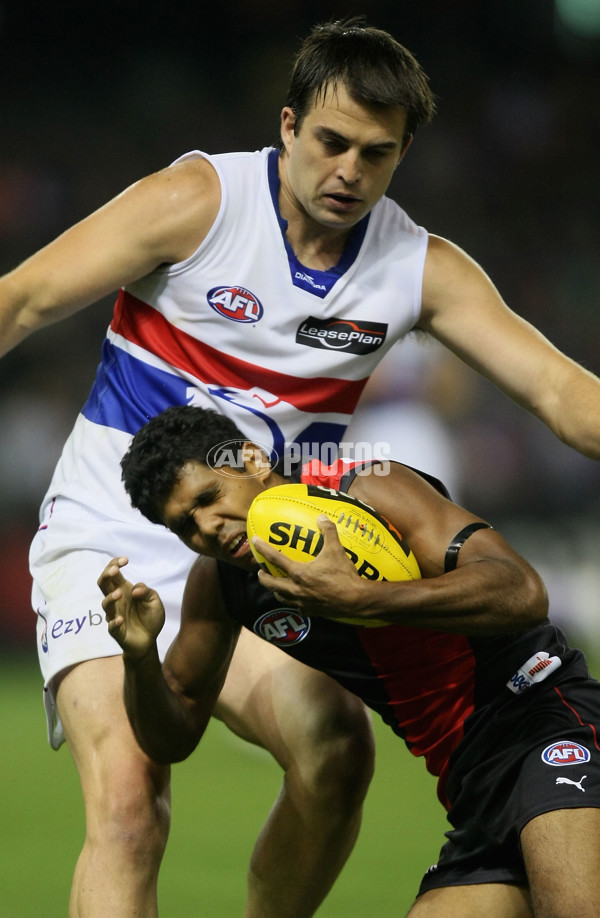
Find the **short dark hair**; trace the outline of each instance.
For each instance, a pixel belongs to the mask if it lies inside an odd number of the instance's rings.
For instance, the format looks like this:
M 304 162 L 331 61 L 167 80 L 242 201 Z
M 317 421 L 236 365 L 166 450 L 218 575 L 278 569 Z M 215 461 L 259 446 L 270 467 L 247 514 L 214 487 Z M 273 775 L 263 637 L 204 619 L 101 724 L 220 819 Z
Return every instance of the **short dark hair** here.
M 316 25 L 302 43 L 295 58 L 286 103 L 294 112 L 296 135 L 312 102 L 325 93 L 330 83 L 334 91 L 340 81 L 355 101 L 373 107 L 401 107 L 407 111 L 406 135 L 412 135 L 418 126 L 429 122 L 435 113 L 435 101 L 429 86 L 428 78 L 413 55 L 387 32 L 367 25 L 363 16 L 348 18 Z
M 248 439 L 230 419 L 213 410 L 192 406 L 175 406 L 167 409 L 153 418 L 137 432 L 121 461 L 122 480 L 133 507 L 140 510 L 152 523 L 162 523 L 161 511 L 187 462 L 194 461 L 208 465 L 211 452 L 226 441 L 232 448 L 229 452 L 233 457 Z M 230 466 L 235 467 L 233 459 Z

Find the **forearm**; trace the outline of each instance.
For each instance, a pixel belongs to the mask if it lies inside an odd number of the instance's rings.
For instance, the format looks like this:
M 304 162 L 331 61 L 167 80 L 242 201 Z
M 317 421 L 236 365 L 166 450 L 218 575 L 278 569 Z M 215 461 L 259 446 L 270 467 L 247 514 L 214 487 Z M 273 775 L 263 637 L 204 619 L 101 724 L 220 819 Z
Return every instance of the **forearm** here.
M 559 439 L 591 458 L 600 459 L 600 380 L 561 352 L 538 330 L 508 308 L 487 276 L 473 260 L 453 244 L 430 235 L 424 273 L 422 307 L 419 327 L 433 335 L 467 364 L 490 380 L 515 401 L 546 423 Z
M 12 281 L 11 275 L 7 275 L 0 283 L 0 356 L 4 355 L 26 338 L 36 327 L 33 318 L 25 308 L 16 286 Z
M 560 389 L 560 396 L 552 406 L 552 416 L 554 420 L 550 424 L 555 430 L 560 439 L 583 454 L 593 459 L 600 460 L 600 379 L 577 365 L 574 365 L 571 373 L 567 376 Z
M 19 268 L 0 279 L 0 357 L 7 353 L 19 344 L 35 331 L 73 315 L 88 304 L 85 300 L 77 298 L 68 299 L 63 303 L 49 296 L 51 286 L 50 278 L 45 279 L 43 274 L 25 283 L 20 278 L 21 274 L 33 273 L 28 266 L 34 261 L 31 259 Z
M 544 422 L 560 440 L 581 453 L 593 459 L 600 460 L 600 379 L 555 348 L 536 332 L 542 344 L 538 344 L 539 352 L 522 359 L 522 364 L 528 366 L 528 371 L 522 370 L 508 381 L 497 383 L 508 395 Z
M 124 688 L 124 697 L 127 713 L 138 743 L 151 759 L 162 764 L 167 764 L 185 759 L 193 751 L 200 739 L 211 715 L 214 701 L 207 701 L 204 709 L 195 708 L 193 719 L 181 696 L 171 690 L 165 679 L 155 643 L 144 656 L 136 658 L 124 654 L 125 677 Z
M 495 559 L 467 565 L 455 571 L 439 576 L 416 581 L 375 583 L 362 580 L 356 582 L 354 595 L 347 598 L 347 611 L 331 617 L 345 617 L 351 607 L 351 618 L 382 619 L 390 623 L 472 635 L 487 635 L 526 629 L 542 622 L 548 613 L 547 593 L 541 580 L 532 568 L 516 566 L 509 561 Z

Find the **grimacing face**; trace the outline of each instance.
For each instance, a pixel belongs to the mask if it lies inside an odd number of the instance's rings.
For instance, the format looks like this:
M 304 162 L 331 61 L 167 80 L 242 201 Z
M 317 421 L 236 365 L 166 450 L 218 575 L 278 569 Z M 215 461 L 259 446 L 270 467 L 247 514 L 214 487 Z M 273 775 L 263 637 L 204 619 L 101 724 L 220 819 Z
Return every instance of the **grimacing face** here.
M 200 462 L 192 461 L 185 464 L 178 480 L 162 508 L 161 516 L 165 525 L 192 550 L 200 554 L 230 563 L 247 570 L 257 569 L 258 565 L 252 554 L 246 531 L 247 517 L 253 498 L 267 487 L 265 483 L 273 474 L 264 462 L 254 465 L 252 460 L 247 461 L 245 469 L 240 472 L 230 468 L 215 470 Z
M 281 130 L 285 153 L 281 159 L 282 215 L 288 220 L 290 208 L 307 216 L 322 226 L 340 230 L 349 229 L 367 214 L 388 188 L 394 171 L 410 144 L 410 138 L 405 138 L 406 111 L 399 107 L 377 109 L 365 106 L 353 100 L 341 83 L 335 92 L 330 86 L 324 97 L 320 96 L 308 111 L 296 136 L 294 132 L 295 117 L 291 108 L 283 108 L 281 119 Z

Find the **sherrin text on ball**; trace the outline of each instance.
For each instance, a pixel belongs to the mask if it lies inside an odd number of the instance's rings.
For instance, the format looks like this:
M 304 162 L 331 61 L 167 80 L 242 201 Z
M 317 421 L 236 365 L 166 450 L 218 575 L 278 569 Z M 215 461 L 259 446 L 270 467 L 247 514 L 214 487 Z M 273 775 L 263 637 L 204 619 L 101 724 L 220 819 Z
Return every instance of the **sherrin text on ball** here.
M 395 581 L 421 579 L 418 564 L 410 548 L 399 532 L 372 508 L 347 493 L 312 484 L 285 484 L 265 490 L 255 498 L 248 513 L 247 530 L 253 553 L 258 562 L 274 576 L 283 577 L 285 572 L 262 556 L 251 542 L 255 534 L 276 548 L 291 560 L 306 562 L 317 556 L 324 544 L 317 519 L 324 514 L 335 524 L 341 544 L 355 566 L 359 575 L 365 579 Z

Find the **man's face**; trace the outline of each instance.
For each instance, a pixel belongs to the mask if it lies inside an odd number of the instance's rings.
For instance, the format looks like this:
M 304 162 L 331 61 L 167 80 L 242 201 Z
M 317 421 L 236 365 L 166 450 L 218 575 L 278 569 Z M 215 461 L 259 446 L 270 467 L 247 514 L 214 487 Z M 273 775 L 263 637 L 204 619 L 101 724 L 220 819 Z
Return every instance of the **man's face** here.
M 348 230 L 367 214 L 388 188 L 394 170 L 409 145 L 404 140 L 406 113 L 402 108 L 377 109 L 361 105 L 351 98 L 342 84 L 334 91 L 329 87 L 324 99 L 321 95 L 302 121 L 298 134 L 294 136 L 294 116 L 291 108 L 284 108 L 282 115 L 282 138 L 286 153 L 281 159 L 282 216 L 291 208 L 308 216 L 322 226 Z
M 245 470 L 237 471 L 227 467 L 215 471 L 202 463 L 191 461 L 184 466 L 178 480 L 163 507 L 161 515 L 164 524 L 190 548 L 197 553 L 230 563 L 247 570 L 257 569 L 258 565 L 251 552 L 246 530 L 248 512 L 254 497 L 265 489 L 263 470 L 247 466 Z

